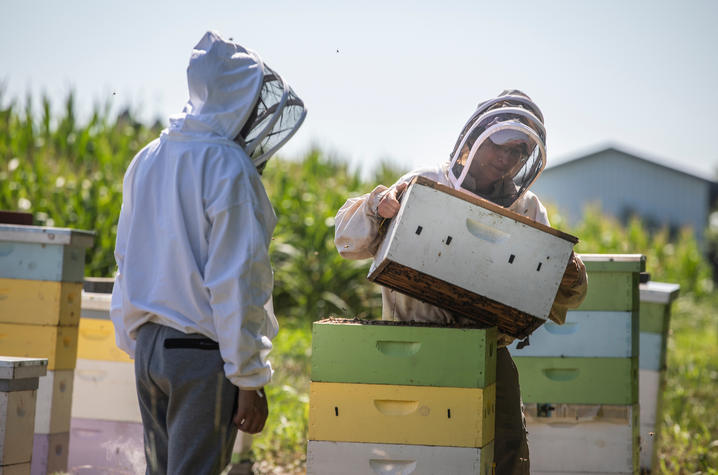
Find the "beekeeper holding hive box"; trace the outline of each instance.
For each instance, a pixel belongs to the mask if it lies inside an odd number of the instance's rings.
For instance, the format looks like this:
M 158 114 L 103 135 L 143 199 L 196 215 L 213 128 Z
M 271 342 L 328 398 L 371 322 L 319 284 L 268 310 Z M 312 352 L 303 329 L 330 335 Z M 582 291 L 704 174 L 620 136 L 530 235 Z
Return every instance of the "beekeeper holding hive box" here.
M 546 165 L 545 132 L 541 110 L 526 94 L 518 90 L 505 90 L 495 98 L 480 103 L 461 131 L 448 161 L 436 167 L 417 169 L 406 174 L 390 187 L 379 185 L 370 193 L 347 200 L 335 217 L 335 245 L 342 256 L 349 259 L 363 259 L 375 256 L 383 238 L 381 227 L 384 220 L 395 217 L 401 208 L 398 198 L 413 178 L 421 176 L 469 195 L 481 198 L 547 226 L 549 222 L 546 210 L 535 194 L 528 190 Z M 506 347 L 514 339 L 508 335 L 499 333 L 497 354 L 495 452 L 496 474 L 529 474 L 529 456 L 517 370 Z M 382 286 L 382 320 L 438 322 L 446 324 L 467 323 L 466 319 L 439 307 Z M 578 307 L 586 296 L 587 282 L 585 266 L 572 251 L 549 315 L 550 319 L 559 324 L 564 323 L 568 309 Z M 507 282 L 507 286 L 519 286 L 519 282 Z

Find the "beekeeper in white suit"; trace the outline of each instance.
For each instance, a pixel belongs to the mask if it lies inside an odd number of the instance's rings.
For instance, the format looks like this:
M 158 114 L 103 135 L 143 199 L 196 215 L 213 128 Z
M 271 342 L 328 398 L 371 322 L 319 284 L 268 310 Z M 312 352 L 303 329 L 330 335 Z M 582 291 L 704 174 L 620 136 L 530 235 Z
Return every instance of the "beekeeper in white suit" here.
M 193 474 L 219 473 L 229 461 L 237 429 L 253 434 L 262 430 L 269 411 L 263 388 L 271 379 L 273 370 L 267 357 L 278 329 L 271 302 L 273 276 L 267 249 L 277 220 L 260 178 L 268 159 L 297 131 L 306 114 L 303 103 L 286 83 L 254 53 L 210 30 L 194 47 L 187 70 L 189 99 L 182 113 L 170 118 L 170 127 L 134 157 L 124 176 L 122 207 L 118 224 L 115 254 L 118 267 L 112 298 L 111 317 L 116 329 L 117 345 L 135 359 L 136 383 L 143 423 L 148 473 Z
M 495 98 L 480 103 L 462 130 L 448 161 L 436 167 L 415 170 L 403 176 L 390 188 L 380 185 L 370 193 L 348 200 L 338 212 L 335 221 L 335 244 L 340 254 L 349 259 L 373 258 L 383 237 L 379 230 L 383 219 L 395 217 L 400 207 L 399 196 L 413 177 L 422 176 L 468 194 L 486 199 L 545 225 L 549 225 L 547 213 L 537 196 L 528 189 L 546 165 L 545 134 L 541 110 L 525 93 L 508 89 Z M 522 412 L 517 370 L 506 347 L 513 339 L 500 333 L 498 343 L 496 393 L 495 461 L 497 474 L 529 474 L 529 455 Z M 386 320 L 438 322 L 448 324 L 467 322 L 447 311 L 382 286 L 382 318 Z M 549 317 L 560 324 L 564 323 L 567 309 L 577 307 L 585 297 L 587 286 L 585 267 L 579 258 L 572 253 Z

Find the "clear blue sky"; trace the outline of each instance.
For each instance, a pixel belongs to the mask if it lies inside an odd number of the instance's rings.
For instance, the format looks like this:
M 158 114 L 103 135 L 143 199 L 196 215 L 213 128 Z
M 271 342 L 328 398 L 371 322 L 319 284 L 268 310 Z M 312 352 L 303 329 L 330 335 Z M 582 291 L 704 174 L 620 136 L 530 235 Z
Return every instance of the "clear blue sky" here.
M 58 103 L 73 89 L 81 111 L 88 111 L 94 103 L 112 101 L 114 112 L 130 105 L 146 121 L 159 118 L 166 124 L 168 115 L 179 112 L 187 98 L 185 69 L 192 47 L 207 29 L 214 29 L 256 51 L 292 85 L 310 110 L 303 128 L 283 151 L 284 156 L 301 155 L 313 142 L 369 171 L 383 157 L 406 169 L 445 161 L 458 133 L 478 101 L 495 95 L 504 88 L 519 88 L 531 95 L 544 111 L 548 135 L 549 166 L 610 143 L 704 176 L 714 176 L 718 163 L 718 4 L 714 1 L 492 1 L 373 2 L 303 1 L 100 1 L 0 0 L 0 80 L 5 81 L 5 100 L 45 92 Z

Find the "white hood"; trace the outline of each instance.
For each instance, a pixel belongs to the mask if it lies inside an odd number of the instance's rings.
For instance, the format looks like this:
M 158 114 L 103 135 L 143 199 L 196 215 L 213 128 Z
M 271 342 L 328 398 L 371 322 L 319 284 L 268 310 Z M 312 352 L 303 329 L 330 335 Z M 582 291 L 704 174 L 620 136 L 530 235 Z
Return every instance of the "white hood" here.
M 232 141 L 237 136 L 252 112 L 258 99 L 264 76 L 264 66 L 258 55 L 233 42 L 226 41 L 213 31 L 208 31 L 194 48 L 187 69 L 189 92 L 189 99 L 181 113 L 170 118 L 170 133 L 176 134 L 222 138 Z
M 306 115 L 306 110 L 303 102 L 281 76 L 266 65 L 257 54 L 233 42 L 222 39 L 218 33 L 209 30 L 194 48 L 187 70 L 189 99 L 181 114 L 171 117 L 169 134 L 209 140 L 232 140 L 242 147 L 260 172 L 269 158 L 291 138 L 301 125 Z

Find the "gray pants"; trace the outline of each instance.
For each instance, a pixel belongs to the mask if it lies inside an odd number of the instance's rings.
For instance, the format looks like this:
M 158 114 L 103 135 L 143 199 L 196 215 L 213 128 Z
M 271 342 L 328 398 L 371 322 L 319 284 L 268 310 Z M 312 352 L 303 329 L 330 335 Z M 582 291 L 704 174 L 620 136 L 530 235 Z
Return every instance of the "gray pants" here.
M 496 475 L 529 475 L 529 454 L 525 424 L 521 408 L 522 404 L 517 369 L 507 349 L 501 347 L 497 352 L 496 385 L 496 406 L 494 458 L 496 466 Z
M 135 369 L 137 390 L 143 424 L 147 474 L 219 474 L 230 461 L 232 448 L 238 430 L 231 421 L 236 407 L 238 388 L 227 380 L 223 371 L 223 362 L 218 349 L 195 348 L 165 347 L 167 339 L 181 339 L 179 347 L 188 339 L 213 343 L 200 335 L 188 335 L 165 326 L 147 323 L 138 330 L 135 360 Z

